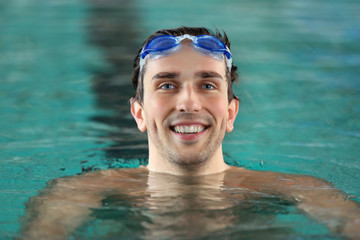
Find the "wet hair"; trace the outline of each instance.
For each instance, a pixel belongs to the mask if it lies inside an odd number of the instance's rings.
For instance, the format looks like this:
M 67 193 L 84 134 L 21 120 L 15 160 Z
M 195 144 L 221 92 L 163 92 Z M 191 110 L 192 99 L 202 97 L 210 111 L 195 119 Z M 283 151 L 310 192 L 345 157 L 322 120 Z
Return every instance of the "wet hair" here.
M 144 42 L 142 46 L 139 50 L 134 60 L 132 75 L 132 85 L 135 91 L 135 95 L 133 97 L 132 101 L 137 101 L 142 104 L 143 100 L 144 90 L 143 80 L 144 74 L 146 70 L 146 64 L 142 71 L 141 76 L 139 76 L 140 68 L 139 64 L 140 60 L 139 56 L 143 46 L 145 46 L 149 41 L 158 36 L 165 35 L 181 36 L 187 34 L 194 36 L 203 35 L 211 35 L 216 37 L 220 39 L 230 50 L 230 42 L 224 30 L 222 35 L 217 28 L 215 31 L 211 31 L 210 29 L 202 27 L 188 27 L 182 26 L 182 27 L 171 29 L 164 29 L 157 31 L 149 36 Z M 229 104 L 232 99 L 239 99 L 234 95 L 232 85 L 235 81 L 238 85 L 238 75 L 236 71 L 237 67 L 232 63 L 231 72 L 227 69 L 226 77 L 228 85 L 228 98 Z

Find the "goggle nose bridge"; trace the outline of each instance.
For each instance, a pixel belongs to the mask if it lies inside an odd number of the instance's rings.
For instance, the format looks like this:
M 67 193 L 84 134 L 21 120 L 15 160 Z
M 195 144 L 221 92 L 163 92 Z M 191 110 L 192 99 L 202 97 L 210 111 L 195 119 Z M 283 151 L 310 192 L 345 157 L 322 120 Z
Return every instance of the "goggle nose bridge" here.
M 194 43 L 198 42 L 196 41 L 196 37 L 194 36 L 192 36 L 188 34 L 184 34 L 184 35 L 176 37 L 175 40 L 176 38 L 176 43 L 179 44 L 185 39 L 189 39 L 193 41 L 193 43 Z

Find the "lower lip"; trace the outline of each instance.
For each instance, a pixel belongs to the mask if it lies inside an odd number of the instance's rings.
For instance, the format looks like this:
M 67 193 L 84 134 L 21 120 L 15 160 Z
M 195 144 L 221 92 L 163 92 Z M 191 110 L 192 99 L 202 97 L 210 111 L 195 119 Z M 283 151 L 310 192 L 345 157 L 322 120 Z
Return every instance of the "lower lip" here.
M 179 133 L 172 131 L 172 133 L 176 135 L 179 138 L 184 141 L 190 141 L 195 140 L 202 136 L 207 130 L 207 129 L 204 130 L 198 133 L 191 134 L 187 134 Z

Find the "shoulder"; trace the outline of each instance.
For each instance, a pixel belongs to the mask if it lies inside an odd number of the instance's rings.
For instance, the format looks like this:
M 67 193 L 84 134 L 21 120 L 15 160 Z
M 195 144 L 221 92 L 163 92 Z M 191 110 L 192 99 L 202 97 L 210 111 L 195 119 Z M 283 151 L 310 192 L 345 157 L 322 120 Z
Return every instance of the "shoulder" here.
M 236 167 L 231 167 L 227 172 L 227 179 L 234 184 L 238 184 L 242 183 L 251 186 L 256 186 L 257 189 L 271 190 L 282 191 L 289 191 L 293 189 L 319 188 L 332 188 L 332 184 L 316 177 L 307 175 L 299 174 L 292 174 L 275 172 L 267 171 L 259 171 Z
M 75 189 L 88 188 L 95 189 L 97 188 L 114 187 L 124 182 L 120 180 L 138 179 L 140 180 L 144 179 L 145 181 L 147 178 L 148 170 L 144 167 L 140 167 L 138 168 L 110 169 L 93 172 L 86 173 L 78 175 L 62 177 L 53 179 L 47 183 L 48 187 L 65 188 L 71 188 Z

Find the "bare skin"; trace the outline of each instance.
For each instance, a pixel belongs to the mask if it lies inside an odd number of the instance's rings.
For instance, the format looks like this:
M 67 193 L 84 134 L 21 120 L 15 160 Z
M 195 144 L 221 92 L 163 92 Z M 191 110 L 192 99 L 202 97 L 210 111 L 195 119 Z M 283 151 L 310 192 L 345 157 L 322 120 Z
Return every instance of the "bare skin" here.
M 37 196 L 32 198 L 27 206 L 27 212 L 20 239 L 64 239 L 82 224 L 92 220 L 91 211 L 102 207 L 101 201 L 109 195 L 124 194 L 130 196 L 141 197 L 139 202 L 134 201 L 134 206 L 144 206 L 152 212 L 152 224 L 144 223 L 149 239 L 154 239 L 176 233 L 176 230 L 170 230 L 165 227 L 170 223 L 174 226 L 183 226 L 179 229 L 186 229 L 186 237 L 193 237 L 200 236 L 204 232 L 220 230 L 232 225 L 234 218 L 231 214 L 215 218 L 210 218 L 195 211 L 185 211 L 189 209 L 228 209 L 235 206 L 237 201 L 241 201 L 255 195 L 274 196 L 286 199 L 296 205 L 296 207 L 327 226 L 330 231 L 346 236 L 351 239 L 356 239 L 360 236 L 359 225 L 360 213 L 358 204 L 349 200 L 331 185 L 314 177 L 268 172 L 258 172 L 236 167 L 230 167 L 225 171 L 221 173 L 195 177 L 183 177 L 159 173 L 149 172 L 145 166 L 137 169 L 122 169 L 101 171 L 67 178 L 56 179 L 54 183 Z M 166 217 L 165 212 L 175 207 L 179 211 L 185 213 L 175 219 Z M 190 193 L 196 195 L 189 203 L 189 199 L 180 197 Z M 172 199 L 172 195 L 177 202 L 164 202 L 164 199 Z M 190 185 L 183 184 L 185 180 L 192 181 Z M 232 194 L 233 189 L 242 193 Z
M 109 170 L 53 180 L 39 195 L 31 198 L 28 204 L 20 238 L 28 239 L 65 239 L 70 234 L 74 233 L 79 226 L 92 220 L 94 211 L 103 207 L 109 197 L 120 195 L 133 198 L 132 207 L 146 207 L 148 222 L 141 222 L 148 239 L 158 239 L 164 236 L 171 240 L 177 234 L 187 238 L 201 237 L 201 234 L 226 229 L 237 221 L 233 213 L 227 210 L 241 205 L 245 200 L 265 197 L 285 199 L 315 219 L 327 226 L 331 232 L 342 234 L 351 239 L 360 239 L 360 212 L 358 204 L 349 200 L 330 184 L 316 178 L 307 176 L 253 171 L 226 165 L 223 158 L 222 143 L 225 133 L 233 130 L 239 104 L 235 98 L 228 102 L 225 62 L 195 52 L 191 47 L 191 42 L 184 40 L 183 48 L 176 54 L 148 61 L 144 78 L 144 102 L 132 101 L 131 112 L 140 131 L 147 132 L 149 143 L 149 166 L 136 169 L 127 169 Z M 208 216 L 202 210 L 217 210 L 226 212 L 215 217 Z M 168 215 L 169 211 L 178 214 L 176 218 Z

